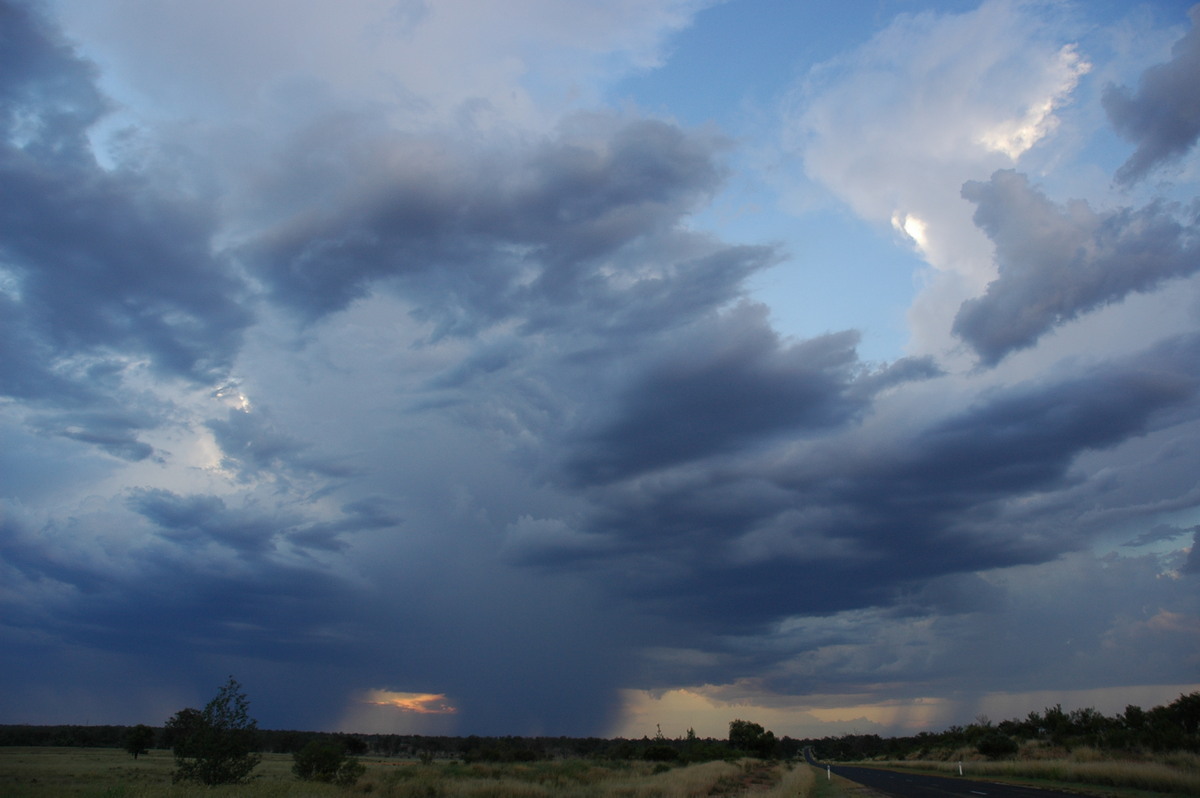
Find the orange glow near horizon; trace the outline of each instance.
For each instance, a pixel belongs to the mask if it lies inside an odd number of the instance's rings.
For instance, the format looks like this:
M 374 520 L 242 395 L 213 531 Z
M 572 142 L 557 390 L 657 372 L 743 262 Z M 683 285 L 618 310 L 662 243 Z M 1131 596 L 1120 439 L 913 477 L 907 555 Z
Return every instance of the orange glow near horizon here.
M 705 684 L 657 691 L 630 688 L 622 691 L 623 707 L 610 736 L 632 738 L 653 735 L 659 728 L 670 737 L 682 736 L 689 727 L 702 737 L 725 738 L 730 720 L 740 718 L 757 722 L 779 735 L 800 738 L 853 733 L 914 734 L 920 731 L 935 731 L 984 715 L 996 720 L 1024 717 L 1028 712 L 1059 704 L 1069 710 L 1086 706 L 1108 715 L 1119 713 L 1128 703 L 1149 707 L 1168 703 L 1180 695 L 1199 690 L 1200 685 L 1137 685 L 1066 691 L 979 694 L 972 696 L 887 699 L 887 685 L 874 685 L 864 694 L 778 695 L 744 682 L 722 685 Z M 1181 619 L 1168 613 L 1155 617 L 1159 624 L 1176 624 Z
M 380 689 L 367 690 L 362 699 L 364 703 L 394 708 L 402 712 L 409 712 L 419 714 L 457 714 L 457 708 L 447 702 L 446 694 L 438 694 L 403 692 L 392 691 Z
M 832 733 L 863 732 L 884 727 L 916 731 L 938 725 L 952 707 L 951 702 L 936 698 L 923 698 L 900 701 L 864 701 L 860 696 L 809 696 L 802 699 L 745 689 L 745 684 L 689 686 L 656 692 L 632 689 L 623 691 L 623 712 L 613 736 L 638 737 L 653 732 L 659 726 L 681 735 L 684 729 L 693 728 L 700 737 L 723 738 L 727 733 L 729 721 L 738 717 L 759 722 L 777 734 L 801 738 L 822 736 Z

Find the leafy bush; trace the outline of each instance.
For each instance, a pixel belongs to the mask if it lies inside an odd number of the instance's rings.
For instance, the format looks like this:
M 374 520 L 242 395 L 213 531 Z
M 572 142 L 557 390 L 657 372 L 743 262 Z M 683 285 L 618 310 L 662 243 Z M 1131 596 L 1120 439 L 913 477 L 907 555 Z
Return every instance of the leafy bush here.
M 332 783 L 344 786 L 353 786 L 365 771 L 365 767 L 355 758 L 347 755 L 344 745 L 334 742 L 313 740 L 293 755 L 293 773 L 302 780 Z
M 998 732 L 993 732 L 981 738 L 976 746 L 979 753 L 992 759 L 997 759 L 1015 755 L 1019 749 L 1018 743 L 1011 738 Z
M 669 745 L 663 744 L 659 744 L 650 746 L 643 751 L 643 759 L 647 761 L 664 762 L 671 762 L 678 761 L 680 757 L 679 752 L 674 748 Z

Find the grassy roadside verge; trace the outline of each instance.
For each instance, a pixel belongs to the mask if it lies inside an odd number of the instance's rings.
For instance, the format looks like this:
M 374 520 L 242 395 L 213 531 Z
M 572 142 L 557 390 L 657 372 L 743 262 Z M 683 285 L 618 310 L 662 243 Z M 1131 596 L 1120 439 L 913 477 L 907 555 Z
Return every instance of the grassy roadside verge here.
M 866 798 L 880 794 L 864 786 L 838 776 L 827 776 L 825 769 L 812 766 L 804 766 L 812 775 L 812 781 L 809 792 L 799 794 L 805 798 Z
M 1188 754 L 1164 757 L 1159 761 L 1128 761 L 1016 760 L 992 762 L 975 761 L 962 763 L 963 778 L 1010 783 L 1064 791 L 1127 798 L 1146 796 L 1200 796 L 1200 757 Z M 959 776 L 959 762 L 907 760 L 852 763 L 856 766 L 875 767 L 941 776 Z

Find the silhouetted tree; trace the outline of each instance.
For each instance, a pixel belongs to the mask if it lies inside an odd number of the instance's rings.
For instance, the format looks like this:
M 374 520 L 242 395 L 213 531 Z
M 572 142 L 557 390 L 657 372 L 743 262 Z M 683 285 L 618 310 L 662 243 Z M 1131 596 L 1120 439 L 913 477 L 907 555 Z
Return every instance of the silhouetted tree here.
M 315 740 L 310 742 L 294 755 L 293 773 L 302 780 L 325 782 L 346 786 L 353 786 L 365 771 L 365 767 L 355 758 L 347 755 L 345 747 L 340 740 Z
M 125 740 L 125 750 L 132 755 L 135 760 L 142 754 L 147 753 L 150 745 L 154 740 L 154 731 L 149 727 L 143 724 L 139 724 L 127 732 Z
M 729 739 L 730 747 L 749 754 L 765 758 L 769 758 L 774 755 L 777 742 L 774 733 L 765 729 L 762 725 L 738 719 L 730 722 Z
M 257 752 L 257 722 L 249 716 L 249 703 L 239 684 L 231 675 L 227 682 L 201 712 L 190 708 L 180 711 L 167 722 L 167 734 L 172 739 L 177 768 L 173 776 L 174 781 L 194 781 L 208 785 L 245 782 L 261 759 Z

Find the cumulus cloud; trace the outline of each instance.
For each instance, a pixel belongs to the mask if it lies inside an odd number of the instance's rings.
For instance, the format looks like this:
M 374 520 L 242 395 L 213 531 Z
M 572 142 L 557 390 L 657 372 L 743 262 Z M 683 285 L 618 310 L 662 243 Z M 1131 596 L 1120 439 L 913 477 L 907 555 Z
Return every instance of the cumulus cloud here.
M 483 130 L 552 125 L 561 112 L 595 97 L 599 87 L 629 72 L 660 64 L 668 35 L 685 27 L 704 0 L 592 3 L 567 11 L 551 0 L 423 2 L 419 0 L 368 0 L 348 6 L 268 0 L 250 5 L 226 0 L 168 8 L 140 0 L 119 0 L 103 10 L 84 0 L 54 0 L 53 8 L 70 28 L 89 31 L 88 44 L 112 81 L 113 90 L 169 115 L 207 120 L 277 122 L 262 115 L 281 112 L 295 119 L 307 113 L 295 105 L 387 108 L 395 126 L 408 130 L 466 122 Z
M 1188 13 L 1193 28 L 1174 45 L 1171 61 L 1149 68 L 1141 77 L 1136 92 L 1124 86 L 1109 85 L 1103 96 L 1104 107 L 1113 126 L 1121 136 L 1136 145 L 1136 150 L 1118 170 L 1115 177 L 1119 184 L 1132 184 L 1144 178 L 1158 167 L 1179 159 L 1191 150 L 1200 134 L 1200 90 L 1197 83 L 1200 65 L 1200 7 L 1193 7 Z
M 987 183 L 972 181 L 963 186 L 963 197 L 976 205 L 975 222 L 995 243 L 999 277 L 989 284 L 983 296 L 965 301 L 954 320 L 954 332 L 974 347 L 986 364 L 994 364 L 1011 352 L 1033 346 L 1041 336 L 1057 326 L 1104 305 L 1120 301 L 1129 293 L 1152 290 L 1167 278 L 1187 276 L 1200 269 L 1200 242 L 1195 231 L 1195 212 L 1159 202 L 1144 208 L 1096 212 L 1084 201 L 1071 201 L 1064 207 L 1055 204 L 1017 172 L 1006 170 L 995 173 Z
M 1088 64 L 1072 45 L 1059 39 L 1042 23 L 1037 5 L 993 0 L 965 14 L 923 13 L 899 16 L 860 49 L 817 67 L 809 74 L 796 99 L 794 143 L 803 157 L 807 174 L 830 188 L 863 217 L 887 224 L 896 218 L 906 231 L 923 230 L 915 239 L 938 268 L 965 269 L 962 245 L 953 242 L 958 203 L 945 190 L 980 172 L 1011 163 L 1055 127 L 1055 110 L 1065 102 Z
M 978 293 L 994 276 L 988 241 L 970 222 L 970 209 L 958 195 L 962 183 L 1013 165 L 1054 134 L 1078 84 L 1092 67 L 1048 4 L 990 0 L 962 13 L 924 12 L 898 15 L 869 41 L 810 70 L 788 103 L 785 145 L 802 160 L 805 175 L 877 229 L 890 230 L 933 268 L 920 282 L 921 291 L 909 311 L 910 352 L 943 355 L 955 345 L 948 334 L 956 304 Z M 803 190 L 794 202 L 803 209 L 813 202 Z

